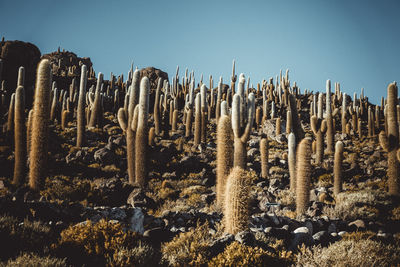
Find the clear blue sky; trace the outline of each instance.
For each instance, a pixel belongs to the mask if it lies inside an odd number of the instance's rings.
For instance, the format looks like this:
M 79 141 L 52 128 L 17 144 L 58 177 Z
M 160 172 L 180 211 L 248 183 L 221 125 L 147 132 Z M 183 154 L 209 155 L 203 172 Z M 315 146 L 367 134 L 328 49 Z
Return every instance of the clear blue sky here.
M 343 90 L 352 95 L 355 90 L 358 95 L 362 86 L 374 104 L 379 102 L 382 95 L 386 96 L 386 88 L 389 83 L 400 78 L 400 1 L 393 0 L 369 1 L 365 0 L 355 1 L 300 1 L 296 0 L 248 1 L 161 1 L 126 1 L 68 1 L 50 0 L 42 1 L 0 0 L 0 34 L 8 40 L 21 40 L 35 43 L 43 54 L 55 51 L 58 46 L 74 52 L 79 56 L 91 58 L 96 72 L 104 72 L 108 80 L 110 72 L 127 74 L 132 60 L 139 68 L 151 66 L 167 71 L 171 78 L 178 64 L 181 70 L 181 78 L 186 67 L 195 71 L 197 82 L 202 72 L 205 78 L 212 74 L 215 81 L 222 75 L 225 83 L 229 81 L 232 59 L 236 59 L 238 73 L 243 72 L 255 84 L 264 78 L 275 77 L 279 70 L 289 68 L 291 82 L 296 81 L 301 89 L 324 90 L 326 79 L 340 82 Z

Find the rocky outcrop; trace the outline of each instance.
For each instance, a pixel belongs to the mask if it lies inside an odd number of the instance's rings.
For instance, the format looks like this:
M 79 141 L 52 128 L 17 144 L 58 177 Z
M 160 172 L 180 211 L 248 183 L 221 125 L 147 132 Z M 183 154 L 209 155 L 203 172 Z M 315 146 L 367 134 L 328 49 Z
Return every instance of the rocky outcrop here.
M 36 70 L 41 54 L 40 50 L 33 44 L 27 42 L 19 41 L 0 41 L 0 57 L 3 61 L 3 67 L 1 75 L 1 79 L 6 81 L 6 86 L 7 90 L 6 95 L 7 99 L 9 99 L 12 93 L 15 92 L 17 82 L 18 74 L 18 70 L 22 65 L 25 69 L 25 82 L 26 102 L 29 106 L 29 104 L 33 95 L 33 88 L 36 78 Z

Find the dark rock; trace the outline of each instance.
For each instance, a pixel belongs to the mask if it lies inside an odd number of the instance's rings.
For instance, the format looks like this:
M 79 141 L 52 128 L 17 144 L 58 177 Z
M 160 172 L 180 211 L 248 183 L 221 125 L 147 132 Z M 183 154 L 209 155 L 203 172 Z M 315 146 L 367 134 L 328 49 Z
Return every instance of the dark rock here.
M 328 232 L 326 231 L 319 231 L 312 236 L 315 244 L 321 244 L 322 246 L 326 246 L 328 245 L 330 240 L 330 236 Z
M 143 208 L 155 209 L 155 204 L 154 200 L 147 196 L 144 192 L 140 187 L 137 187 L 132 190 L 127 199 L 127 203 L 133 207 L 136 208 L 138 207 Z
M 293 239 L 290 242 L 288 249 L 292 251 L 296 250 L 298 246 L 304 244 L 308 246 L 311 246 L 314 242 L 313 238 L 306 227 L 301 227 L 301 229 L 299 228 L 294 231 Z
M 99 205 L 115 206 L 119 206 L 124 204 L 132 189 L 132 186 L 125 182 L 115 177 L 107 179 L 108 178 L 101 178 L 95 179 L 92 184 L 93 197 L 89 199 Z
M 173 238 L 174 234 L 170 231 L 167 229 L 159 227 L 155 228 L 153 228 L 145 231 L 143 235 L 143 236 L 149 238 L 147 239 L 155 245 L 155 246 L 159 246 L 161 243 L 170 241 Z
M 348 226 L 352 231 L 361 230 L 365 229 L 366 227 L 365 222 L 363 220 L 359 219 L 349 223 Z
M 24 82 L 26 103 L 28 107 L 31 107 L 34 92 L 33 89 L 35 83 L 36 77 L 36 72 L 37 66 L 39 62 L 41 54 L 40 50 L 34 45 L 30 43 L 26 42 L 18 41 L 6 41 L 4 42 L 0 42 L 0 57 L 3 61 L 3 65 L 2 72 L 0 75 L 1 79 L 6 81 L 6 99 L 10 99 L 11 94 L 15 91 L 15 85 L 17 84 L 18 74 L 19 67 L 23 66 L 25 69 L 25 80 Z
M 235 236 L 235 241 L 237 241 L 242 244 L 250 246 L 254 244 L 255 240 L 254 235 L 249 231 L 244 231 L 237 233 Z
M 104 164 L 109 164 L 113 163 L 115 158 L 116 158 L 114 153 L 110 150 L 107 148 L 105 147 L 95 151 L 94 156 L 94 160 L 99 163 Z

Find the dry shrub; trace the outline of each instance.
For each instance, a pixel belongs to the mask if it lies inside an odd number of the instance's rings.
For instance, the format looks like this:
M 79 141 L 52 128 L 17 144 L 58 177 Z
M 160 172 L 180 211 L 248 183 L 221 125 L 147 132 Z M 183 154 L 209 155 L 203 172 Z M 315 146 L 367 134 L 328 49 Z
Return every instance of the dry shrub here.
M 395 266 L 400 264 L 400 248 L 392 245 L 383 243 L 369 239 L 363 239 L 359 240 L 344 240 L 334 243 L 328 247 L 322 248 L 320 245 L 309 248 L 302 246 L 297 256 L 297 266 L 318 266 L 322 267 L 335 266 L 344 266 L 348 267 L 355 266 L 359 267 L 362 266 Z
M 122 249 L 132 249 L 136 247 L 140 241 L 140 237 L 138 233 L 130 231 L 124 231 L 123 227 L 118 223 L 102 219 L 98 223 L 93 224 L 89 221 L 72 226 L 62 231 L 60 235 L 61 237 L 58 243 L 52 245 L 53 250 L 59 257 L 65 257 L 75 265 L 79 265 L 83 264 L 90 265 L 99 265 L 112 264 L 114 255 L 118 251 Z
M 61 267 L 68 266 L 66 262 L 66 259 L 62 259 L 56 258 L 49 256 L 43 256 L 43 257 L 36 254 L 30 253 L 24 253 L 17 257 L 18 258 L 8 260 L 6 263 L 0 263 L 0 267 Z
M 252 247 L 241 244 L 236 241 L 227 246 L 223 252 L 219 254 L 210 261 L 208 265 L 211 266 L 289 266 L 291 263 L 289 254 L 285 254 L 280 255 L 270 251 L 265 250 L 259 247 Z
M 336 196 L 336 205 L 333 207 L 324 207 L 324 214 L 325 214 L 332 218 L 339 218 L 344 220 L 367 219 L 371 220 L 378 218 L 380 212 L 379 210 L 386 205 L 390 204 L 388 196 L 385 192 L 374 190 L 362 190 L 357 192 L 342 192 Z
M 155 251 L 154 248 L 141 242 L 135 247 L 130 249 L 126 248 L 122 248 L 115 252 L 113 256 L 113 262 L 108 264 L 111 266 L 125 267 L 131 266 L 140 267 L 153 266 L 157 266 L 159 263 L 160 256 L 158 251 Z
M 175 237 L 169 242 L 163 244 L 161 249 L 162 255 L 162 262 L 169 265 L 174 266 L 198 266 L 207 263 L 209 254 L 208 247 L 211 240 L 211 236 L 208 225 L 204 224 L 205 225 L 198 226 L 194 229 L 188 232 L 182 233 Z

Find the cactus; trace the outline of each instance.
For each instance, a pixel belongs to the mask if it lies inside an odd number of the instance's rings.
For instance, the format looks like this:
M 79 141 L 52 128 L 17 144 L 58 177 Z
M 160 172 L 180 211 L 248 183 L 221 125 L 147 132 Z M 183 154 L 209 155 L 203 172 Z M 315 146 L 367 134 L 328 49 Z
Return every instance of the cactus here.
M 310 195 L 310 190 L 311 162 L 311 142 L 309 138 L 304 138 L 299 144 L 298 146 L 296 162 L 296 212 L 298 217 L 304 214 L 306 210 L 309 203 Z
M 332 115 L 331 100 L 331 84 L 330 80 L 327 80 L 326 85 L 326 122 L 327 126 L 326 135 L 327 145 L 327 149 L 326 149 L 328 153 L 332 153 L 333 152 L 334 134 L 334 127 Z
M 26 141 L 25 116 L 25 101 L 24 90 L 23 86 L 18 86 L 15 93 L 15 103 L 14 126 L 15 132 L 14 136 L 15 150 L 15 156 L 14 173 L 13 182 L 15 185 L 19 185 L 23 183 L 25 179 L 26 167 L 26 148 L 27 150 Z
M 201 97 L 200 93 L 197 93 L 195 100 L 195 122 L 194 141 L 194 145 L 196 146 L 200 144 L 201 138 L 201 121 L 202 117 L 201 108 Z
M 88 127 L 94 127 L 96 126 L 101 127 L 102 118 L 103 114 L 101 112 L 101 91 L 103 80 L 103 74 L 100 72 L 98 75 L 97 83 L 96 87 L 95 96 L 92 106 L 91 111 L 90 121 L 89 122 Z
M 240 94 L 235 94 L 233 99 L 232 106 L 232 127 L 234 135 L 234 166 L 238 166 L 245 170 L 246 166 L 246 155 L 247 157 L 246 145 L 249 138 L 252 126 L 254 120 L 255 106 L 255 98 L 253 93 L 250 93 L 248 99 L 248 104 L 247 111 L 248 117 L 246 125 L 243 130 L 240 125 L 241 117 L 245 115 L 241 113 L 241 107 L 242 103 Z
M 128 100 L 127 109 L 121 107 L 118 111 L 118 121 L 120 126 L 126 134 L 127 152 L 127 164 L 129 181 L 130 185 L 135 183 L 135 132 L 136 128 L 133 128 L 132 125 L 134 123 L 134 117 L 135 108 L 137 104 L 139 89 L 139 83 L 140 79 L 138 70 L 136 70 L 133 75 L 132 83 L 130 89 L 130 94 Z
M 321 164 L 323 159 L 324 151 L 324 144 L 323 140 L 324 140 L 323 136 L 326 131 L 326 120 L 322 120 L 321 118 L 317 118 L 315 115 L 311 117 L 311 128 L 315 136 L 316 140 L 316 164 Z
M 7 136 L 10 137 L 14 131 L 14 120 L 15 102 L 15 94 L 14 92 L 11 96 L 11 98 L 9 106 L 7 122 Z
M 27 150 L 27 155 L 31 154 L 30 153 L 30 149 L 31 141 L 30 143 L 31 137 L 32 128 L 33 118 L 32 120 L 33 114 L 33 109 L 31 109 L 28 114 L 27 125 L 26 134 L 27 138 L 26 143 L 27 147 L 26 152 Z
M 138 113 L 136 134 L 135 147 L 135 175 L 136 183 L 142 187 L 146 186 L 147 182 L 147 160 L 146 156 L 147 152 L 148 134 L 148 127 L 147 123 L 148 117 L 149 95 L 150 87 L 149 79 L 147 77 L 143 77 L 140 83 L 140 94 L 138 108 Z
M 237 166 L 232 169 L 232 171 L 228 177 L 225 191 L 224 212 L 224 218 L 225 232 L 235 235 L 237 233 L 248 229 L 249 215 L 248 204 L 249 206 L 250 179 L 248 173 L 244 170 Z
M 77 112 L 77 141 L 76 146 L 78 147 L 82 147 L 85 143 L 85 98 L 86 94 L 87 74 L 87 69 L 86 65 L 82 65 L 81 70 L 80 86 L 78 103 Z
M 342 106 L 341 122 L 342 130 L 342 134 L 344 134 L 346 133 L 347 117 L 347 110 L 346 93 L 343 93 Z
M 290 179 L 290 190 L 293 192 L 297 191 L 296 190 L 296 142 L 294 133 L 290 133 L 288 137 L 288 164 Z
M 342 171 L 343 151 L 343 143 L 339 140 L 336 144 L 335 148 L 334 165 L 334 194 L 336 195 L 342 191 L 343 171 Z
M 153 115 L 154 115 L 155 134 L 158 135 L 160 134 L 160 116 L 159 105 L 161 90 L 163 81 L 162 78 L 159 78 L 156 90 Z
M 286 134 L 289 134 L 293 132 L 293 128 L 291 127 L 293 127 L 292 120 L 292 115 L 290 110 L 287 110 L 286 128 Z
M 268 177 L 269 165 L 268 167 L 269 147 L 268 139 L 266 138 L 262 138 L 260 141 L 260 149 L 261 167 L 261 177 L 265 179 L 266 178 Z
M 304 132 L 303 130 L 300 122 L 296 104 L 296 99 L 294 95 L 292 94 L 290 94 L 288 98 L 289 102 L 289 108 L 291 112 L 292 116 L 292 128 L 294 133 L 296 137 L 296 142 L 298 142 L 304 138 Z
M 276 135 L 280 135 L 281 133 L 281 120 L 279 116 L 276 120 Z
M 172 125 L 172 132 L 176 132 L 177 130 L 177 126 L 178 114 L 178 110 L 175 109 L 173 112 Z
M 386 133 L 381 131 L 379 135 L 379 139 L 380 143 L 383 148 L 388 154 L 388 167 L 387 171 L 389 191 L 389 195 L 400 195 L 399 163 L 396 154 L 399 147 L 399 137 L 397 117 L 397 109 L 396 107 L 398 103 L 398 88 L 396 83 L 392 83 L 388 85 L 387 93 L 388 91 L 386 113 L 387 127 L 388 129 Z
M 233 164 L 233 145 L 232 134 L 231 121 L 229 116 L 225 115 L 221 115 L 218 121 L 217 130 L 217 160 L 216 183 L 217 199 L 217 203 L 221 208 L 223 205 L 224 197 L 224 193 L 226 182 Z
M 148 145 L 151 147 L 153 147 L 155 143 L 155 127 L 151 127 L 149 131 L 148 140 Z
M 48 141 L 48 128 L 50 108 L 50 94 L 52 77 L 51 74 L 50 60 L 44 59 L 40 61 L 37 69 L 35 94 L 34 99 L 32 121 L 30 155 L 30 161 L 29 180 L 30 188 L 36 191 L 40 189 L 42 185 L 47 165 Z
M 20 86 L 24 86 L 25 76 L 25 68 L 22 66 L 20 66 L 18 72 L 17 87 L 18 88 Z
M 201 142 L 205 143 L 206 141 L 207 122 L 207 112 L 208 108 L 207 97 L 207 89 L 205 85 L 203 84 L 201 87 L 200 91 L 201 99 Z

